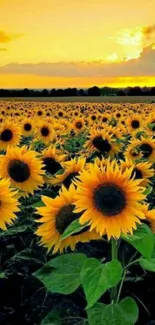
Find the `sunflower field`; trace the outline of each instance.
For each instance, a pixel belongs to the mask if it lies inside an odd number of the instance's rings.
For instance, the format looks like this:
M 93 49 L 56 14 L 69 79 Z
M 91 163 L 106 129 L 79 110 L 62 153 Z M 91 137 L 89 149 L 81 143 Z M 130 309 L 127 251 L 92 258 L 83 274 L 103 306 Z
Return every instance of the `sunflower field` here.
M 155 311 L 154 307 L 155 293 L 155 104 L 65 103 L 0 101 L 0 108 L 0 304 L 0 325 L 7 325 L 151 325 L 155 324 Z

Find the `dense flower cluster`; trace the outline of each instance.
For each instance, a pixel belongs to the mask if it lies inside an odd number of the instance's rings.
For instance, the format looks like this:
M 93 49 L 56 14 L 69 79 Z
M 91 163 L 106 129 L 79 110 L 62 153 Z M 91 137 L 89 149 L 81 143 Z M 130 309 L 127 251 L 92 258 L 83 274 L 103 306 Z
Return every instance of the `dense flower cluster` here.
M 118 238 L 123 234 L 133 233 L 139 223 L 148 222 L 155 230 L 155 214 L 151 200 L 147 198 L 147 187 L 154 186 L 155 164 L 155 121 L 154 104 L 118 104 L 102 103 L 98 104 L 82 103 L 65 103 L 9 102 L 0 102 L 0 207 L 1 211 L 0 228 L 6 230 L 6 224 L 11 224 L 18 212 L 21 198 L 26 200 L 36 195 L 42 196 L 42 206 L 38 207 L 36 213 L 41 217 L 34 217 L 39 224 L 36 234 L 41 238 L 39 242 L 54 252 L 61 251 L 68 247 L 75 249 L 76 243 L 102 239 L 103 236 Z M 65 239 L 61 238 L 67 227 L 75 221 L 79 221 L 80 229 Z M 49 195 L 41 195 L 46 188 Z

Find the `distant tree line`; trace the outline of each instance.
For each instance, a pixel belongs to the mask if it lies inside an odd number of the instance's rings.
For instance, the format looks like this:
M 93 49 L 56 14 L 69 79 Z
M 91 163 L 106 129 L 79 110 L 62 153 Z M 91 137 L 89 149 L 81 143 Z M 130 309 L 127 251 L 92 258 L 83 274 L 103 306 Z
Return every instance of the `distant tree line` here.
M 63 89 L 45 89 L 39 90 L 24 88 L 26 89 L 0 89 L 0 97 L 65 97 L 70 96 L 68 97 L 77 96 L 155 96 L 155 87 L 144 87 L 142 88 L 137 86 L 137 87 L 118 88 L 106 87 L 100 88 L 96 86 L 86 89 L 69 88 Z

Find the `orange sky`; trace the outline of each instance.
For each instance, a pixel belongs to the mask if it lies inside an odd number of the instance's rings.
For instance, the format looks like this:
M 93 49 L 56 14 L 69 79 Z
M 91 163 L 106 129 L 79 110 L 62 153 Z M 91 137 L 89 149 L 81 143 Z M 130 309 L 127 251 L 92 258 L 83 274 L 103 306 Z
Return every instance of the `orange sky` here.
M 143 85 L 155 86 L 155 47 L 154 43 L 155 35 L 155 21 L 154 17 L 155 7 L 155 0 L 132 0 L 128 1 L 120 0 L 80 0 L 76 1 L 72 0 L 0 0 L 0 88 L 29 87 L 84 87 L 91 86 L 95 84 L 100 86 L 109 85 L 114 86 Z

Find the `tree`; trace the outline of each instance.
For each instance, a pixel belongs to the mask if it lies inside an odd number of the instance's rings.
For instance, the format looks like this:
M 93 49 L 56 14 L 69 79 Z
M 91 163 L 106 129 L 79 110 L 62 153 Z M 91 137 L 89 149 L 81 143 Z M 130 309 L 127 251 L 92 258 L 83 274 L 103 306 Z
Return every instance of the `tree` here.
M 124 90 L 120 90 L 117 92 L 117 96 L 126 96 L 126 94 Z
M 101 96 L 101 89 L 99 87 L 95 86 L 88 89 L 88 96 Z
M 130 89 L 127 94 L 129 96 L 141 96 L 142 95 L 142 91 L 140 87 L 137 86 L 137 87 L 130 88 Z

